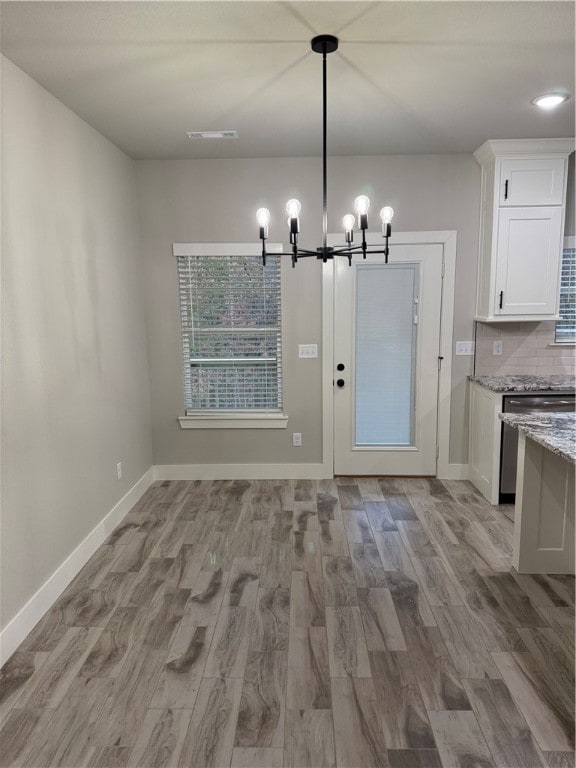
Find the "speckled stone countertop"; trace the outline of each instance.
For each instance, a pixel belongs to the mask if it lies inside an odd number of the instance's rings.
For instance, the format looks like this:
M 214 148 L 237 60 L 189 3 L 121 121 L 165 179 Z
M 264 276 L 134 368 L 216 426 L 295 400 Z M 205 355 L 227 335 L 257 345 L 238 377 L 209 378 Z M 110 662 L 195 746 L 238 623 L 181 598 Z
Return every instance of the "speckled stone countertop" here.
M 507 424 L 518 429 L 526 434 L 526 436 L 553 452 L 573 463 L 576 463 L 576 414 L 571 412 L 534 414 L 500 414 L 500 419 Z
M 547 376 L 527 375 L 505 375 L 493 376 L 487 375 L 481 376 L 474 376 L 470 375 L 470 380 L 479 384 L 495 392 L 524 392 L 547 391 L 575 391 L 575 377 L 568 375 L 551 375 Z

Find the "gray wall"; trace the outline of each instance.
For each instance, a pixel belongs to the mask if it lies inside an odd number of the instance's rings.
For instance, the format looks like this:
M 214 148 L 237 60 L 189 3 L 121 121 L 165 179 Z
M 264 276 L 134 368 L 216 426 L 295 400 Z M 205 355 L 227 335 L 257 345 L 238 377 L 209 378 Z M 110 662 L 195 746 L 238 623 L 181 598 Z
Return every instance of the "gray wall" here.
M 3 627 L 151 465 L 152 457 L 145 325 L 140 276 L 134 162 L 127 157 L 6 59 L 2 59 L 2 543 L 1 555 Z M 124 478 L 116 480 L 116 461 L 123 461 Z
M 255 209 L 266 203 L 273 215 L 269 240 L 286 242 L 284 204 L 289 197 L 298 197 L 304 206 L 301 217 L 302 245 L 315 248 L 321 240 L 321 167 L 319 158 L 173 161 L 138 161 L 137 171 L 142 250 L 144 266 L 151 390 L 154 464 L 277 462 L 321 462 L 321 361 L 297 360 L 298 343 L 321 343 L 321 269 L 313 259 L 285 271 L 284 311 L 287 331 L 285 341 L 285 409 L 290 418 L 287 430 L 181 430 L 176 417 L 183 412 L 180 329 L 175 259 L 170 255 L 172 242 L 256 242 Z M 480 169 L 472 155 L 340 157 L 329 160 L 329 231 L 340 231 L 341 216 L 350 210 L 354 197 L 362 192 L 370 194 L 376 212 L 382 204 L 389 203 L 397 210 L 394 224 L 397 231 L 457 230 L 458 236 L 454 339 L 472 339 L 476 275 Z M 471 371 L 472 357 L 454 357 L 450 460 L 455 463 L 467 462 L 467 422 L 466 375 Z M 303 432 L 303 448 L 291 447 L 291 432 Z M 377 214 L 372 216 L 372 226 L 376 227 Z

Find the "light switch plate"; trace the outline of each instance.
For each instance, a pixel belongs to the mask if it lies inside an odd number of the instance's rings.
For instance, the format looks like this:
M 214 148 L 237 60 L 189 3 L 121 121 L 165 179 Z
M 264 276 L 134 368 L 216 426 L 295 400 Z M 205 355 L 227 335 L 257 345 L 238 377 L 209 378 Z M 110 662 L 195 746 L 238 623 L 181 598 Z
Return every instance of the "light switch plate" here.
M 309 359 L 314 358 L 318 358 L 318 344 L 302 344 L 298 346 L 298 354 L 299 358 L 307 358 Z
M 493 355 L 496 356 L 501 356 L 503 353 L 503 344 L 502 340 L 498 340 L 493 342 Z
M 474 346 L 475 346 L 473 341 L 457 341 L 455 354 L 458 355 L 470 356 L 474 355 Z

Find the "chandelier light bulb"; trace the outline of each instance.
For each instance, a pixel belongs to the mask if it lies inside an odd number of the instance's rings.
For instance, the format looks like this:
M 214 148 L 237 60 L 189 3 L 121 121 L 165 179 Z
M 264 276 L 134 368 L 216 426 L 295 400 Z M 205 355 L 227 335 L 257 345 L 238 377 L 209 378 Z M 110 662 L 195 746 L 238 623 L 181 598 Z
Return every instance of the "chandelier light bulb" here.
M 382 220 L 383 225 L 390 224 L 393 218 L 394 214 L 393 208 L 389 206 L 386 206 L 380 210 L 380 216 Z
M 343 219 L 343 227 L 346 232 L 350 232 L 354 229 L 355 221 L 355 217 L 351 214 L 346 214 Z
M 296 199 L 290 199 L 286 205 L 286 212 L 290 218 L 297 218 L 301 210 L 301 203 Z
M 259 226 L 264 228 L 268 227 L 270 220 L 270 213 L 269 209 L 265 208 L 261 208 L 257 211 L 256 215 Z
M 366 215 L 370 206 L 370 201 L 368 197 L 364 195 L 359 195 L 355 200 L 355 206 L 356 212 L 360 215 Z

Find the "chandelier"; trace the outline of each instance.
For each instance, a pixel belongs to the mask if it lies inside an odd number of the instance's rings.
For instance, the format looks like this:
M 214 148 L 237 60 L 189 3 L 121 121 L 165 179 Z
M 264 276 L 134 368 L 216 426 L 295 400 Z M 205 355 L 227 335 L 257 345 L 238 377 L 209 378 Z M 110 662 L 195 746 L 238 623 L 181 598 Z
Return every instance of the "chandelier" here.
M 388 240 L 391 235 L 391 223 L 394 213 L 390 206 L 383 207 L 380 212 L 382 232 L 385 242 L 384 249 L 367 245 L 365 235 L 368 225 L 368 212 L 371 200 L 365 195 L 360 195 L 354 200 L 357 219 L 351 214 L 344 215 L 343 222 L 345 245 L 337 248 L 328 246 L 327 179 L 327 55 L 338 49 L 338 38 L 331 35 L 318 35 L 311 40 L 311 51 L 322 54 L 323 60 L 323 215 L 322 227 L 323 235 L 322 245 L 315 250 L 309 250 L 298 247 L 300 203 L 297 199 L 290 199 L 286 205 L 291 251 L 274 255 L 291 256 L 294 268 L 299 258 L 316 257 L 325 263 L 336 256 L 346 256 L 351 266 L 353 254 L 362 253 L 364 260 L 367 253 L 384 255 L 387 264 L 389 252 Z M 256 215 L 259 228 L 259 236 L 262 243 L 262 265 L 266 265 L 266 246 L 271 212 L 266 208 L 259 208 Z M 356 223 L 362 239 L 360 245 L 353 245 L 354 230 Z

